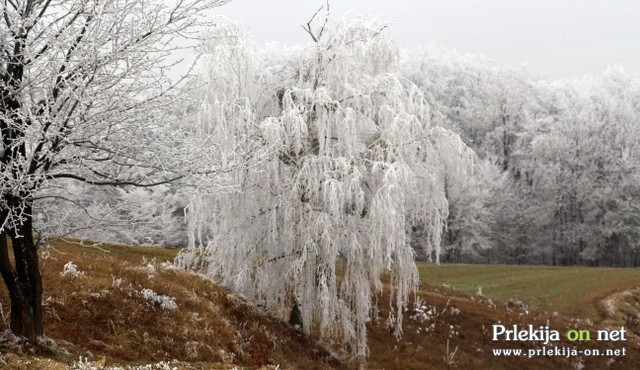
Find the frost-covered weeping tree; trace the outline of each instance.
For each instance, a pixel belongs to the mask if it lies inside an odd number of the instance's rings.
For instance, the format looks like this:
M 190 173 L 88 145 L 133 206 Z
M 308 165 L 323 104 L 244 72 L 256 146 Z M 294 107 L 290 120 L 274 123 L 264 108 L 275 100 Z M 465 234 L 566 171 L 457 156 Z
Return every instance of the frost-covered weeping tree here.
M 203 132 L 218 132 L 219 161 L 238 160 L 238 153 L 268 152 L 267 158 L 228 179 L 230 192 L 209 192 L 205 182 L 190 202 L 191 248 L 178 259 L 186 268 L 197 268 L 285 319 L 293 307 L 299 308 L 305 333 L 318 328 L 326 340 L 341 338 L 361 361 L 368 355 L 366 327 L 375 311 L 374 298 L 384 290 L 380 275 L 389 274 L 391 314 L 388 321 L 398 337 L 410 293 L 417 289 L 418 275 L 409 238 L 413 225 L 423 225 L 429 237 L 426 248 L 437 257 L 448 208 L 445 192 L 445 177 L 457 181 L 469 170 L 470 152 L 455 133 L 429 124 L 429 109 L 419 89 L 398 74 L 398 51 L 379 20 L 360 18 L 342 22 L 332 27 L 326 19 L 313 19 L 306 27 L 314 42 L 307 47 L 279 57 L 255 51 L 235 25 L 220 26 L 209 45 L 204 78 L 210 82 L 202 109 L 201 125 Z

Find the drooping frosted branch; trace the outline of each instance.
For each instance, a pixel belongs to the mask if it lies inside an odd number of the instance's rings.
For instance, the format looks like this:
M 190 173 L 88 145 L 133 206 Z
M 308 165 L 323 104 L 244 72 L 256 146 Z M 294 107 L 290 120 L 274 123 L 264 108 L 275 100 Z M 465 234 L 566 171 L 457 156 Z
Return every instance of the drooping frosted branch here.
M 300 306 L 305 333 L 317 324 L 327 339 L 338 334 L 350 347 L 353 354 L 362 360 L 367 356 L 366 325 L 373 313 L 373 297 L 382 292 L 381 274 L 390 275 L 391 322 L 397 336 L 401 336 L 403 312 L 418 282 L 413 250 L 408 240 L 412 225 L 424 224 L 431 235 L 429 248 L 437 255 L 448 208 L 444 190 L 444 179 L 458 171 L 456 165 L 470 159 L 468 150 L 454 133 L 430 125 L 428 107 L 418 88 L 396 73 L 397 50 L 384 31 L 384 24 L 370 19 L 357 19 L 341 24 L 316 43 L 273 64 L 272 56 L 268 56 L 269 65 L 260 65 L 262 54 L 248 48 L 238 29 L 228 25 L 220 32 L 228 37 L 212 38 L 208 48 L 212 56 L 205 69 L 204 78 L 210 82 L 201 114 L 201 127 L 221 133 L 224 143 L 211 143 L 220 146 L 220 161 L 226 161 L 244 147 L 260 147 L 264 157 L 255 158 L 242 174 L 235 177 L 238 192 L 210 192 L 204 185 L 193 198 L 190 208 L 191 249 L 180 256 L 179 262 L 186 268 L 196 268 L 243 294 L 284 319 L 294 302 Z

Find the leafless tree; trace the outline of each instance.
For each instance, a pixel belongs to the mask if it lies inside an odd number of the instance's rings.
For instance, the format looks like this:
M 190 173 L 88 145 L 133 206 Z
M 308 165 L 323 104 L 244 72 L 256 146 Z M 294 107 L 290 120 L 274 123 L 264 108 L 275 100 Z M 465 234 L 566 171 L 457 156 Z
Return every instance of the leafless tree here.
M 38 264 L 37 245 L 33 232 L 33 205 L 42 190 L 58 179 L 71 179 L 97 185 L 124 185 L 151 186 L 179 179 L 196 168 L 205 172 L 215 172 L 217 168 L 206 167 L 185 152 L 185 136 L 164 126 L 171 113 L 166 109 L 180 104 L 180 95 L 175 93 L 185 77 L 172 78 L 167 72 L 175 63 L 172 52 L 181 49 L 179 38 L 195 36 L 205 10 L 223 4 L 228 0 L 176 0 L 172 2 L 148 0 L 1 0 L 0 5 L 0 200 L 0 270 L 11 299 L 11 330 L 34 343 L 43 333 L 41 296 L 42 286 Z M 16 261 L 10 260 L 10 246 Z

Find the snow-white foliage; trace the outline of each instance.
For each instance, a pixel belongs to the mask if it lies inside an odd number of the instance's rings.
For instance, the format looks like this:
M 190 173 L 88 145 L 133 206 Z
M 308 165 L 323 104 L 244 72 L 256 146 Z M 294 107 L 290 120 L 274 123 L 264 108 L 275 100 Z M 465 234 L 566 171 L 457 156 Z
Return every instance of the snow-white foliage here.
M 201 131 L 216 131 L 225 140 L 218 142 L 220 161 L 238 160 L 238 153 L 266 153 L 263 160 L 228 178 L 235 186 L 227 193 L 211 192 L 204 181 L 188 207 L 190 249 L 179 256 L 178 263 L 185 268 L 198 268 L 286 320 L 295 301 L 299 306 L 306 333 L 315 322 L 325 338 L 341 337 L 361 361 L 367 356 L 366 323 L 371 320 L 373 298 L 382 291 L 381 273 L 389 273 L 391 319 L 396 337 L 401 335 L 403 315 L 410 293 L 416 289 L 418 276 L 408 236 L 413 225 L 424 225 L 429 236 L 428 250 L 438 257 L 443 227 L 449 213 L 445 193 L 445 173 L 458 182 L 470 169 L 470 152 L 455 133 L 430 124 L 429 109 L 419 88 L 398 74 L 398 50 L 377 19 L 357 18 L 332 24 L 316 18 L 309 29 L 317 41 L 304 49 L 292 50 L 279 59 L 256 50 L 237 26 L 221 21 L 206 46 L 208 54 L 203 79 L 208 82 L 201 117 Z
M 64 265 L 63 270 L 60 274 L 63 277 L 70 277 L 72 278 L 84 276 L 84 272 L 79 271 L 77 265 L 70 261 Z
M 449 229 L 445 241 L 447 261 L 460 261 L 459 254 L 479 261 L 526 262 L 564 264 L 586 263 L 636 265 L 639 216 L 638 197 L 638 151 L 633 149 L 639 142 L 640 133 L 638 129 L 640 78 L 619 68 L 611 68 L 598 76 L 593 75 L 571 81 L 547 82 L 526 74 L 523 70 L 496 67 L 480 59 L 432 47 L 407 52 L 403 62 L 403 74 L 420 87 L 430 105 L 432 120 L 457 132 L 481 159 L 493 162 L 505 176 L 488 176 L 493 170 L 467 184 L 463 192 L 449 191 L 450 210 Z M 482 253 L 475 252 L 486 246 L 493 249 Z
M 640 113 L 640 76 L 634 76 L 614 67 L 600 76 L 588 76 L 579 81 L 546 86 L 545 102 L 550 112 L 538 121 L 540 127 L 530 134 L 531 140 L 526 152 L 528 158 L 526 169 L 532 181 L 532 189 L 528 205 L 528 213 L 535 215 L 530 222 L 546 232 L 531 237 L 536 243 L 550 245 L 553 249 L 553 263 L 574 264 L 584 261 L 600 261 L 607 263 L 635 264 L 635 258 L 629 252 L 636 253 L 639 245 L 640 206 L 638 208 L 640 152 L 636 149 L 640 141 L 640 129 L 637 124 Z
M 463 181 L 447 181 L 447 191 L 450 212 L 445 237 L 443 254 L 448 257 L 448 262 L 461 262 L 453 254 L 464 254 L 475 256 L 480 251 L 488 249 L 494 246 L 493 231 L 496 223 L 497 215 L 505 211 L 497 199 L 504 196 L 504 190 L 508 183 L 507 175 L 499 170 L 496 166 L 486 160 L 476 160 L 473 167 L 473 172 Z
M 145 288 L 139 292 L 140 296 L 146 299 L 152 306 L 159 305 L 161 309 L 173 310 L 178 308 L 174 298 L 166 295 L 161 295 L 148 288 Z
M 193 26 L 202 23 L 199 13 L 225 3 L 229 0 L 188 0 L 168 3 L 144 0 L 117 0 L 101 2 L 89 0 L 23 2 L 0 6 L 2 21 L 0 49 L 5 57 L 0 60 L 0 116 L 2 161 L 0 165 L 0 204 L 2 228 L 17 230 L 34 215 L 31 209 L 35 198 L 52 197 L 59 202 L 65 200 L 64 196 L 42 192 L 61 178 L 96 184 L 148 184 L 168 181 L 183 176 L 190 171 L 216 171 L 211 168 L 203 169 L 197 152 L 183 149 L 190 128 L 175 123 L 177 109 L 189 101 L 177 93 L 185 79 L 167 73 L 175 63 L 170 60 L 171 52 L 184 49 L 173 42 L 177 34 L 187 36 L 193 33 Z M 170 120 L 175 124 L 168 130 Z
M 165 184 L 150 188 L 96 186 L 69 180 L 59 180 L 56 187 L 47 188 L 45 197 L 36 203 L 34 218 L 35 225 L 41 235 L 68 236 L 80 239 L 88 239 L 109 242 L 143 245 L 186 246 L 187 241 L 184 211 L 187 201 L 185 194 L 188 190 L 183 186 Z

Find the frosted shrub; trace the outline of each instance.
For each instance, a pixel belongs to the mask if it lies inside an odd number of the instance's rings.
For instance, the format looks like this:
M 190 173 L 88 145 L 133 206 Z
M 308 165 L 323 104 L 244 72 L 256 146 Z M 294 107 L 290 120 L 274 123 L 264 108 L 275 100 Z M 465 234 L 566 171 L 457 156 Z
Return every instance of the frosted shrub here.
M 414 310 L 410 317 L 413 320 L 418 322 L 423 323 L 431 318 L 433 314 L 432 310 L 427 310 L 427 306 L 422 306 L 414 309 Z
M 166 309 L 170 310 L 177 309 L 178 307 L 175 301 L 174 297 L 164 295 L 160 295 L 150 289 L 143 289 L 139 294 L 154 306 L 159 305 L 161 309 Z
M 151 279 L 156 275 L 158 263 L 156 262 L 155 258 L 148 260 L 145 258 L 143 258 L 141 266 L 134 267 L 133 270 L 142 272 L 147 274 L 148 278 Z
M 112 287 L 114 288 L 118 288 L 123 284 L 124 280 L 121 278 L 117 277 L 113 275 L 111 275 L 112 279 Z
M 70 261 L 64 265 L 63 270 L 60 275 L 63 277 L 70 277 L 72 278 L 84 276 L 84 272 L 79 271 L 77 265 Z

